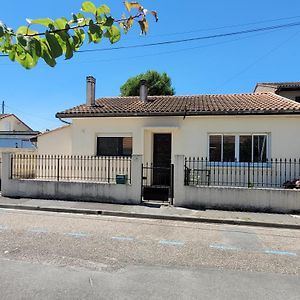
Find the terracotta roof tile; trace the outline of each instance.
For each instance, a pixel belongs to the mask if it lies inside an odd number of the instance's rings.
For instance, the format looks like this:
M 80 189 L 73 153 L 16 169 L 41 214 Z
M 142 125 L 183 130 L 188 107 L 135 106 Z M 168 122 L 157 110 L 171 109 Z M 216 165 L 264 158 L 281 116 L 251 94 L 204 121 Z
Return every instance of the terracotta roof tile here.
M 148 96 L 148 102 L 143 103 L 138 97 L 105 97 L 97 100 L 95 106 L 80 105 L 56 114 L 57 117 L 62 118 L 91 117 L 101 117 L 116 116 L 120 117 L 133 116 L 175 115 L 199 115 L 240 114 L 264 114 L 300 113 L 300 104 L 291 100 L 272 93 L 252 93 L 250 94 L 236 94 L 181 96 Z
M 277 89 L 284 88 L 300 88 L 300 82 L 274 82 L 272 83 L 257 83 L 256 87 L 261 86 L 272 87 Z

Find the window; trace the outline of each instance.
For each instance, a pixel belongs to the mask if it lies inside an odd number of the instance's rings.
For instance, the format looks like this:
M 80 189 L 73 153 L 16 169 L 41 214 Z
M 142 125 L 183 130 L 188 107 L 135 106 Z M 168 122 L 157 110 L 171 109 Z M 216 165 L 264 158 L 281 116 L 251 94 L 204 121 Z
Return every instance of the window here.
M 97 140 L 97 156 L 131 156 L 132 154 L 132 137 L 98 137 Z
M 235 161 L 235 136 L 233 135 L 211 135 L 209 138 L 209 153 L 210 161 L 218 161 L 218 162 L 222 161 L 231 162 Z
M 242 162 L 266 162 L 267 158 L 268 135 L 264 134 L 249 134 L 233 135 L 215 134 L 213 135 L 209 135 L 209 160 L 215 162 L 235 162 L 233 161 Z

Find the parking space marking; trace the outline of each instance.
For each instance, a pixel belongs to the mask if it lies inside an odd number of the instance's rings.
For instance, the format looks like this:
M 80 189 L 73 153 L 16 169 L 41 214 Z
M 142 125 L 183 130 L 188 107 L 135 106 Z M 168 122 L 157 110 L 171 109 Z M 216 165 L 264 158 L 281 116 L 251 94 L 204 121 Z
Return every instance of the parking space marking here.
M 86 237 L 90 235 L 89 234 L 81 232 L 67 232 L 69 233 L 64 233 L 64 235 L 73 237 L 78 238 Z
M 131 237 L 121 236 L 114 236 L 113 235 L 112 240 L 125 241 L 132 241 L 135 239 Z
M 224 245 L 214 244 L 215 245 L 210 245 L 209 247 L 214 249 L 225 250 L 234 250 L 238 251 L 242 249 L 236 247 Z
M 264 252 L 268 254 L 282 255 L 293 256 L 297 256 L 297 254 L 293 252 L 286 251 L 274 250 L 265 250 Z
M 9 228 L 5 225 L 0 225 L 0 230 L 7 230 Z
M 48 233 L 48 230 L 41 228 L 36 228 L 28 230 L 31 234 L 32 233 L 41 234 Z
M 184 244 L 184 242 L 183 241 L 171 240 L 161 240 L 160 239 L 159 244 L 164 245 L 180 246 L 183 246 Z

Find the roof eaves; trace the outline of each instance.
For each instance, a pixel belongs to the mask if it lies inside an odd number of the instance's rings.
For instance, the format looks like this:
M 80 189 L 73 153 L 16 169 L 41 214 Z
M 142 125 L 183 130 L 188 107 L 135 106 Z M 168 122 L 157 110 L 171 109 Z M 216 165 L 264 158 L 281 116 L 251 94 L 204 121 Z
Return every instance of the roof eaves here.
M 99 113 L 87 114 L 89 113 L 65 114 L 59 114 L 59 118 L 83 118 L 104 117 L 102 118 L 109 117 L 143 117 L 166 116 L 199 116 L 230 115 L 265 115 L 300 114 L 300 110 L 292 110 L 242 110 L 220 111 L 209 111 L 187 112 L 182 111 L 178 112 L 158 112 L 152 113 L 154 112 L 142 113 L 107 113 L 103 114 Z

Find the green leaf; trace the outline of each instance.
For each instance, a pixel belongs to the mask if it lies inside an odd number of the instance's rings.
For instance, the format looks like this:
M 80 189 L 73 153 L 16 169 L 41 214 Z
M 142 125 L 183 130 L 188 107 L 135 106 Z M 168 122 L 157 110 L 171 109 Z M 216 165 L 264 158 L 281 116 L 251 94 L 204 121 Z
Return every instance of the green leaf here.
M 15 61 L 15 58 L 16 54 L 15 50 L 11 50 L 8 54 L 10 59 L 13 61 Z
M 99 43 L 102 37 L 103 33 L 103 32 L 99 25 L 97 25 L 91 22 L 89 26 L 88 34 L 89 36 L 89 42 Z
M 36 31 L 34 31 L 29 28 L 26 26 L 22 26 L 18 28 L 16 32 L 17 36 L 18 34 L 23 35 L 33 35 L 39 33 Z
M 77 50 L 83 45 L 85 38 L 85 34 L 84 30 L 80 29 L 76 29 L 74 30 L 75 36 L 73 36 L 74 44 L 75 49 Z M 74 37 L 77 37 L 77 40 L 75 41 Z
M 45 34 L 46 38 L 47 42 L 48 42 L 51 54 L 51 56 L 55 58 L 59 57 L 63 54 L 63 50 L 55 35 L 54 34 L 50 34 L 47 30 Z
M 112 26 L 114 22 L 114 18 L 110 17 L 107 17 L 103 25 L 109 27 L 111 27 Z
M 73 57 L 73 48 L 69 41 L 66 43 L 66 48 L 65 59 L 69 59 Z
M 16 57 L 16 61 L 20 63 L 25 69 L 30 69 L 34 67 L 37 63 L 37 59 L 33 59 L 33 57 L 27 53 L 24 58 L 20 59 L 17 55 Z
M 121 34 L 119 28 L 115 26 L 111 26 L 113 27 L 109 28 L 105 34 L 106 37 L 109 38 L 109 39 L 112 44 L 118 42 L 120 40 L 121 36 Z
M 81 9 L 86 12 L 93 13 L 91 14 L 96 14 L 97 9 L 95 5 L 91 2 L 90 1 L 86 1 L 82 3 Z
M 41 56 L 44 60 L 49 66 L 54 67 L 56 65 L 56 61 L 55 60 L 51 55 L 49 51 L 48 45 L 46 44 L 46 40 L 43 40 L 45 41 L 41 43 L 42 48 L 42 52 Z
M 17 40 L 18 44 L 19 44 L 24 48 L 26 48 L 28 42 L 26 38 L 22 35 L 17 35 Z
M 4 28 L 1 24 L 0 22 L 0 38 L 4 36 L 5 32 Z
M 33 58 L 37 57 L 37 60 L 40 56 L 41 58 L 41 48 L 40 39 L 38 38 L 32 38 L 29 43 L 29 52 Z
M 44 18 L 46 19 L 42 19 L 30 20 L 30 24 L 34 24 L 41 25 L 48 27 L 49 27 L 50 23 L 52 26 L 54 22 L 53 20 L 49 18 Z
M 101 6 L 97 8 L 96 13 L 98 16 L 104 14 L 110 14 L 110 8 L 106 5 L 105 4 L 101 5 Z
M 63 18 L 59 18 L 55 20 L 54 25 L 59 29 L 66 29 L 66 27 L 68 24 L 68 20 L 66 18 L 62 17 Z

